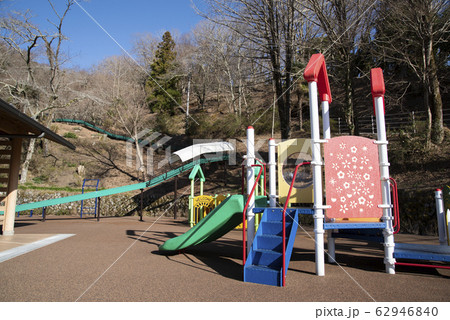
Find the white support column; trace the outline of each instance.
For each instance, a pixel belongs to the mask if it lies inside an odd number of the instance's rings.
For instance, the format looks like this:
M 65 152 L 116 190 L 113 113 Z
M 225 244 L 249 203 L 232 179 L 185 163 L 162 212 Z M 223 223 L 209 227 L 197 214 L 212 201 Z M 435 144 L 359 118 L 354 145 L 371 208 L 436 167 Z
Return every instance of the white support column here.
M 324 220 L 323 207 L 322 180 L 322 164 L 320 138 L 320 128 L 318 104 L 318 97 L 317 84 L 314 80 L 308 83 L 309 91 L 311 125 L 312 160 L 311 164 L 313 167 L 313 178 L 314 200 L 314 215 L 315 249 L 316 275 L 325 276 L 324 250 L 324 239 L 323 218 Z
M 325 100 L 321 102 L 322 115 L 323 127 L 323 139 L 330 139 L 331 137 L 330 119 L 329 114 L 329 102 Z
M 276 191 L 276 154 L 275 150 L 276 146 L 275 140 L 271 137 L 269 140 L 269 164 L 268 162 L 269 168 L 269 206 L 272 207 L 276 207 L 276 196 L 277 198 Z
M 394 250 L 394 241 L 392 215 L 389 175 L 389 166 L 387 148 L 387 141 L 384 112 L 384 98 L 380 96 L 374 98 L 376 116 L 377 126 L 377 137 L 380 171 L 382 195 L 383 219 L 386 223 L 386 227 L 383 231 L 384 238 L 385 256 L 384 261 L 386 268 L 386 272 L 390 274 L 395 274 L 395 260 L 393 256 Z
M 325 100 L 321 102 L 322 115 L 323 127 L 323 139 L 326 140 L 330 139 L 331 137 L 330 119 L 329 114 L 329 101 Z M 327 231 L 327 240 L 328 258 L 328 262 L 333 263 L 335 263 L 335 240 L 332 236 L 332 233 L 335 231 L 330 229 L 328 230 Z
M 250 195 L 252 189 L 255 181 L 254 172 L 254 168 L 251 166 L 255 164 L 254 136 L 254 128 L 250 126 L 247 129 L 247 149 L 246 166 L 247 190 L 247 194 L 250 198 L 248 208 L 246 213 L 247 217 L 247 255 L 250 251 L 251 247 L 254 237 L 255 233 L 255 216 L 253 212 L 255 205 L 255 194 Z
M 12 142 L 12 152 L 10 160 L 10 164 L 9 179 L 8 183 L 6 200 L 5 213 L 4 211 L 5 216 L 3 228 L 3 235 L 7 236 L 14 235 L 15 211 L 16 204 L 19 175 L 21 159 L 21 155 L 22 139 L 18 138 L 14 138 Z
M 436 208 L 438 227 L 439 241 L 440 245 L 447 245 L 447 239 L 445 222 L 444 205 L 443 198 L 443 194 L 441 189 L 437 189 L 435 192 L 435 196 Z

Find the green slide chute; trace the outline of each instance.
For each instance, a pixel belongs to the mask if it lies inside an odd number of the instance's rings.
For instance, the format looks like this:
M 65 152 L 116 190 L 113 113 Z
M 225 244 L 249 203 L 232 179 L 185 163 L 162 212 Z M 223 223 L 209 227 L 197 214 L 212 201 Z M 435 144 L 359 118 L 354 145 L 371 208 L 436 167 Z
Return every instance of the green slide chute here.
M 196 225 L 185 233 L 177 237 L 168 240 L 158 248 L 159 250 L 165 252 L 181 250 L 185 248 L 213 241 L 221 237 L 242 223 L 242 215 L 245 203 L 245 198 L 241 195 L 233 195 L 223 201 L 212 211 Z M 267 198 L 264 196 L 256 197 L 256 207 L 267 207 Z

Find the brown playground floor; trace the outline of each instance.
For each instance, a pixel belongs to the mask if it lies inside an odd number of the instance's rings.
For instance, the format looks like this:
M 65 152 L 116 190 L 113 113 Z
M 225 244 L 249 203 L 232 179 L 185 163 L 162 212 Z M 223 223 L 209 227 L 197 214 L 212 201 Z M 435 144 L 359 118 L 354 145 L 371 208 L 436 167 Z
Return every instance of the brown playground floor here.
M 337 240 L 337 259 L 341 266 L 327 264 L 325 277 L 315 276 L 314 243 L 306 232 L 313 235 L 312 228 L 308 227 L 306 231 L 299 229 L 287 277 L 285 288 L 267 286 L 243 282 L 241 260 L 241 231 L 232 231 L 217 241 L 189 249 L 182 253 L 170 256 L 160 255 L 157 251 L 158 246 L 166 240 L 189 230 L 183 220 L 144 217 L 145 222 L 139 222 L 137 217 L 120 217 L 104 218 L 100 220 L 50 216 L 44 223 L 35 218 L 19 218 L 16 222 L 15 236 L 11 238 L 0 236 L 0 252 L 58 234 L 74 234 L 69 237 L 15 257 L 0 263 L 0 301 L 147 301 L 295 301 L 299 302 L 320 301 L 405 301 L 450 302 L 450 270 L 414 268 L 397 266 L 397 275 L 385 275 L 381 247 L 351 240 Z M 398 235 L 395 241 L 438 244 L 437 237 Z

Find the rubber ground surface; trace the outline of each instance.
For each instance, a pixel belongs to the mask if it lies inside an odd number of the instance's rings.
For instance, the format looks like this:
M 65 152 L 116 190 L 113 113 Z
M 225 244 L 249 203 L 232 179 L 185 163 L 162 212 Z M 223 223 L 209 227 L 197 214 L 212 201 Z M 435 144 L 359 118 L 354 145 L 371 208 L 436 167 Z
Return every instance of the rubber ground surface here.
M 0 301 L 206 301 L 385 301 L 411 301 L 446 302 L 450 301 L 450 270 L 424 269 L 398 266 L 395 275 L 384 274 L 382 247 L 351 240 L 337 240 L 337 259 L 341 266 L 327 264 L 325 277 L 315 276 L 314 243 L 308 234 L 313 235 L 312 227 L 299 228 L 287 277 L 285 288 L 274 287 L 242 282 L 242 259 L 241 232 L 234 230 L 216 241 L 190 248 L 179 254 L 167 256 L 159 253 L 157 249 L 164 241 L 187 231 L 188 227 L 184 219 L 154 218 L 144 217 L 145 222 L 139 222 L 137 217 L 124 217 L 102 218 L 99 223 L 94 219 L 49 216 L 45 222 L 30 218 L 19 218 L 16 222 L 15 234 L 76 234 L 68 238 L 0 263 Z M 436 237 L 426 237 L 400 234 L 395 240 L 408 243 L 438 243 Z

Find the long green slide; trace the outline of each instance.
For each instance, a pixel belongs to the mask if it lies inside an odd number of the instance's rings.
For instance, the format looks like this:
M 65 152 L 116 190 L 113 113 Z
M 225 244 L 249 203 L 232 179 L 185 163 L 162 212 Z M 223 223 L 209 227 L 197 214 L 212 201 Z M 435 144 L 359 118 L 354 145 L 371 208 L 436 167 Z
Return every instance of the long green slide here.
M 193 246 L 213 241 L 221 237 L 242 223 L 242 215 L 246 199 L 241 195 L 234 195 L 227 198 L 219 204 L 219 205 L 197 224 L 185 233 L 177 237 L 168 240 L 158 248 L 159 250 L 164 252 L 181 250 Z M 267 207 L 267 198 L 263 196 L 256 197 L 256 207 Z

